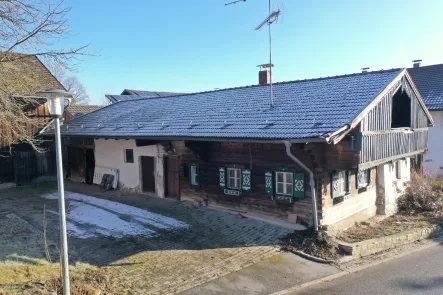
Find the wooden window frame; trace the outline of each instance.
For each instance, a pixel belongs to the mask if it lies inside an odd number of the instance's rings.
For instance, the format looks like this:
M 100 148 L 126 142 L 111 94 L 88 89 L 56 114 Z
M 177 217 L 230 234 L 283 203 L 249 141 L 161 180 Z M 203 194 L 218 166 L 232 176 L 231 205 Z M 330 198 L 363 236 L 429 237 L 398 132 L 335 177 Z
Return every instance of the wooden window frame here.
M 190 182 L 191 186 L 199 186 L 199 169 L 198 165 L 194 164 L 190 164 Z
M 294 196 L 294 173 L 291 171 L 275 171 L 275 194 L 278 195 L 290 196 Z M 278 179 L 278 175 L 280 174 L 284 175 L 283 176 L 283 180 L 281 183 Z M 279 184 L 283 184 L 283 192 L 279 192 L 279 187 L 278 189 Z M 290 185 L 291 189 L 290 188 L 290 193 L 288 193 L 288 185 Z M 288 183 L 288 175 L 290 175 L 289 179 L 291 180 Z
M 124 149 L 124 159 L 125 163 L 133 163 L 135 162 L 134 155 L 134 150 L 132 149 Z M 128 152 L 131 152 L 132 154 L 132 161 L 128 161 Z
M 238 167 L 226 167 L 226 187 L 229 189 L 238 190 L 242 190 L 242 169 Z M 234 182 L 237 182 L 238 180 L 238 187 L 236 186 L 231 186 L 231 178 L 235 179 Z M 230 175 L 230 171 L 236 171 L 236 172 L 233 178 Z
M 371 186 L 371 176 L 372 170 L 373 169 L 369 168 L 362 171 L 357 171 L 355 181 L 356 179 L 356 188 L 359 189 L 367 188 Z M 366 179 L 366 183 L 361 185 L 359 181 L 359 173 L 362 173 L 360 172 L 364 172 L 366 173 L 365 177 Z
M 333 173 L 332 172 L 331 183 L 331 194 L 332 198 L 339 198 L 343 197 L 347 195 L 351 195 L 351 191 L 349 183 L 350 179 L 351 176 L 349 171 L 344 170 L 340 170 Z M 335 174 L 339 174 L 339 180 L 340 180 L 339 184 L 341 187 L 341 191 L 338 192 L 336 196 L 334 196 L 334 181 L 333 179 Z

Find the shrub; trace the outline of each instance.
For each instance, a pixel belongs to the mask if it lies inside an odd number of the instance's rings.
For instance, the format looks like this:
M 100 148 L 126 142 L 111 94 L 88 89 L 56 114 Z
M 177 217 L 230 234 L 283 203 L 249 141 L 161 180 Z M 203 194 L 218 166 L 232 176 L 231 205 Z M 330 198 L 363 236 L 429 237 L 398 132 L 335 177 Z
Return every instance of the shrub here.
M 443 181 L 431 178 L 424 178 L 423 176 L 412 172 L 410 184 L 403 196 L 399 197 L 397 201 L 399 210 L 409 213 L 432 212 L 441 212 L 443 209 Z

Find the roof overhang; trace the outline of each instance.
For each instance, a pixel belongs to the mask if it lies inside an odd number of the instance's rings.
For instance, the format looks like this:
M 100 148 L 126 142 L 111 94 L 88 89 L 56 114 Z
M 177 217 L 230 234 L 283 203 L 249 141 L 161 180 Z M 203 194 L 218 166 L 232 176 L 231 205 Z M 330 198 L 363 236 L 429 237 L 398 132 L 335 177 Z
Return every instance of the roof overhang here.
M 121 140 L 138 139 L 142 139 L 164 141 L 200 141 L 223 142 L 228 142 L 251 143 L 262 143 L 283 144 L 287 141 L 294 143 L 326 143 L 327 139 L 322 137 L 312 138 L 288 139 L 268 139 L 250 138 L 252 139 L 244 138 L 228 138 L 196 137 L 158 137 L 136 136 L 110 136 L 84 135 L 67 135 L 62 133 L 62 137 L 72 137 L 93 138 L 110 139 Z M 46 132 L 46 135 L 53 135 L 53 133 Z

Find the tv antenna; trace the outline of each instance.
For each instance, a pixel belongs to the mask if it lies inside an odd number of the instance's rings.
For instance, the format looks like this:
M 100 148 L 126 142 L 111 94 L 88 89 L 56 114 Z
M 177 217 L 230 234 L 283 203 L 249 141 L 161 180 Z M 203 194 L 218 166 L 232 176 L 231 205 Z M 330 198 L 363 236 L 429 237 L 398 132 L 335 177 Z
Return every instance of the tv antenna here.
M 272 66 L 273 68 L 272 59 L 272 36 L 271 25 L 278 20 L 278 18 L 280 15 L 280 10 L 275 11 L 271 11 L 271 0 L 269 0 L 268 3 L 269 10 L 269 14 L 267 18 L 262 21 L 255 29 L 255 30 L 259 30 L 263 28 L 266 24 L 269 28 L 269 57 L 270 85 L 270 102 L 272 108 L 274 104 L 272 82 Z
M 239 2 L 246 2 L 246 0 L 237 0 L 232 2 L 226 3 L 225 2 L 225 6 L 226 6 L 238 3 Z

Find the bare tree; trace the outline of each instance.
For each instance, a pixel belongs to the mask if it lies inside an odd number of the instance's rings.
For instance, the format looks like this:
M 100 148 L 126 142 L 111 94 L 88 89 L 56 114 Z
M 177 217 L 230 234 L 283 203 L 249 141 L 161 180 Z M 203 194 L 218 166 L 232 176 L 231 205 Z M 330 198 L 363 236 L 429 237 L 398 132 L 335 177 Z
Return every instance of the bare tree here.
M 87 93 L 86 89 L 79 79 L 75 76 L 68 76 L 65 70 L 61 64 L 57 62 L 53 62 L 49 63 L 46 63 L 46 65 L 49 70 L 66 89 L 73 94 L 72 104 L 88 104 L 90 101 L 89 96 Z
M 75 104 L 88 104 L 90 100 L 88 95 L 84 86 L 76 76 L 72 76 L 65 78 L 62 83 L 66 89 L 68 91 L 72 93 L 73 94 L 73 98 L 72 102 Z
M 81 55 L 91 55 L 87 50 L 88 45 L 72 48 L 60 48 L 59 41 L 70 35 L 69 23 L 67 17 L 70 7 L 65 7 L 63 1 L 53 3 L 49 0 L 36 0 L 32 1 L 22 0 L 0 0 L 0 147 L 22 142 L 27 142 L 38 149 L 38 141 L 33 135 L 33 130 L 37 130 L 43 123 L 29 114 L 30 107 L 43 103 L 37 99 L 29 97 L 41 90 L 42 85 L 29 73 L 23 73 L 30 56 L 35 56 L 46 62 L 58 63 L 64 68 L 73 71 L 78 67 Z

